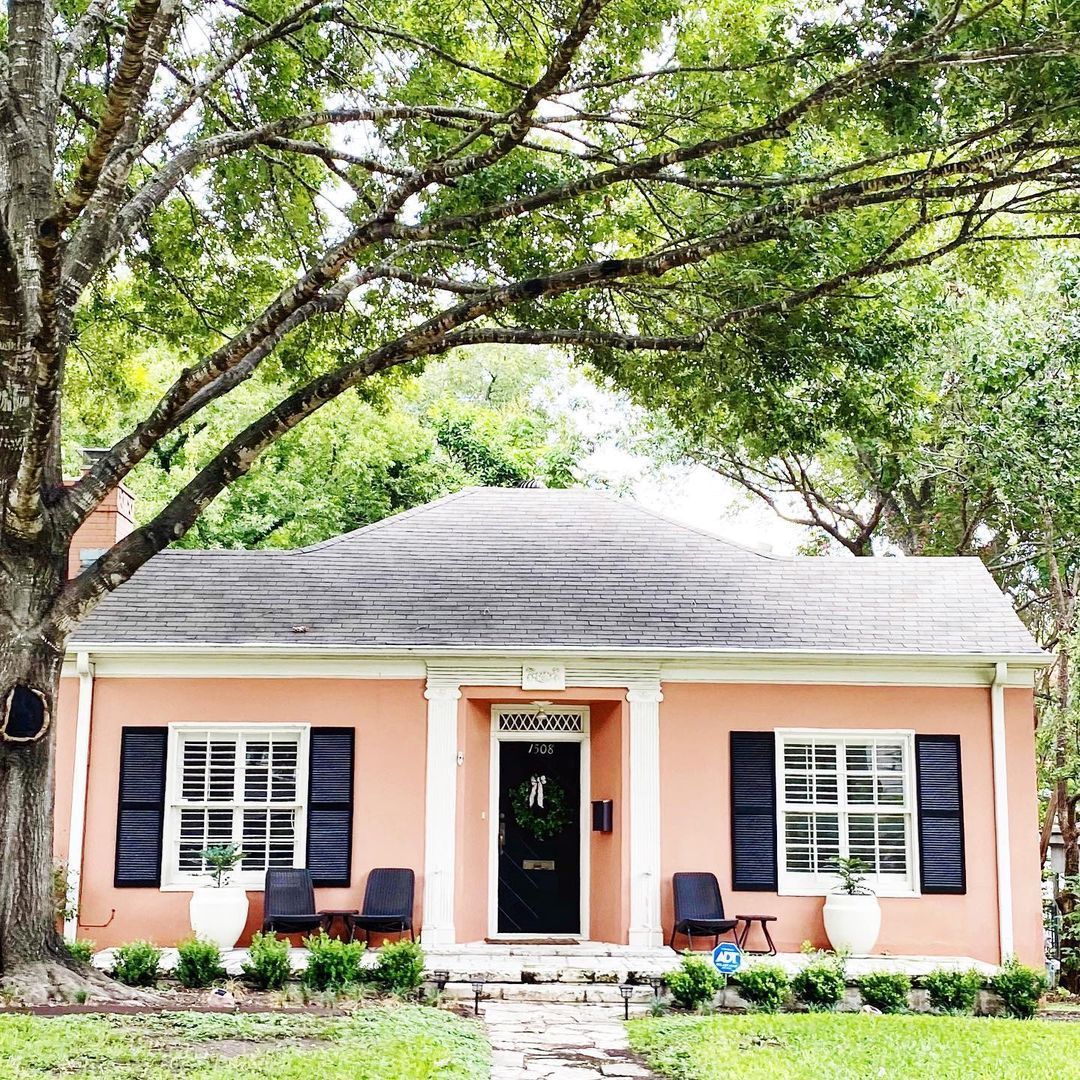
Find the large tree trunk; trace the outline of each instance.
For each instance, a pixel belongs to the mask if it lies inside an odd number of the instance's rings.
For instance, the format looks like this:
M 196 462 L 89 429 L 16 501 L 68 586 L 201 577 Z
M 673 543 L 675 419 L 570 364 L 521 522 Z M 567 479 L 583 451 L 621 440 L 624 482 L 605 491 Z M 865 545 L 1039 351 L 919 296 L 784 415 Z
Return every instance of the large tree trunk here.
M 0 740 L 0 953 L 0 971 L 7 972 L 25 964 L 60 959 L 63 950 L 56 930 L 56 907 L 52 881 L 53 849 L 53 770 L 55 725 L 50 722 L 42 737 L 26 741 Z M 43 695 L 46 715 L 54 716 L 62 657 L 50 646 L 13 643 L 0 637 L 0 701 L 7 701 L 16 686 L 30 686 Z

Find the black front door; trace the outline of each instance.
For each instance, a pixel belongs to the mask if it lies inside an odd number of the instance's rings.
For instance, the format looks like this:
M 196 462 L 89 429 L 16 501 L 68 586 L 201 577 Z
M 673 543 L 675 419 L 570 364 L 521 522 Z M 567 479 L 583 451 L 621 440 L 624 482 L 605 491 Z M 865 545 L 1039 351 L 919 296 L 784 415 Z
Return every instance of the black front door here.
M 547 742 L 540 738 L 532 742 L 504 741 L 499 742 L 498 932 L 537 936 L 580 933 L 580 742 Z

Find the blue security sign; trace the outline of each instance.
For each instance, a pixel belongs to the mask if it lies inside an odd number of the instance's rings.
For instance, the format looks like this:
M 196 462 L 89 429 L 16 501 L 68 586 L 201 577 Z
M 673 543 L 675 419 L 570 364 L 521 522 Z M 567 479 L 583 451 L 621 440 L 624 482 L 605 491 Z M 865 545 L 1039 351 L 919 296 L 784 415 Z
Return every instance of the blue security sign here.
M 725 975 L 733 974 L 741 968 L 743 960 L 743 951 L 734 943 L 726 942 L 718 945 L 713 951 L 712 955 L 713 963 L 718 972 Z

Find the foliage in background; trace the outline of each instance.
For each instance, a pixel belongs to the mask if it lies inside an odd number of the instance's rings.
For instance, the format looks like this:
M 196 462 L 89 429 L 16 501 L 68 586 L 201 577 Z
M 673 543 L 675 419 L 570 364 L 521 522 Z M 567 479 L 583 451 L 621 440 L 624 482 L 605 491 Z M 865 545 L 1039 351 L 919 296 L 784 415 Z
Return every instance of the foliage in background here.
M 938 969 L 929 973 L 924 980 L 931 1008 L 952 1014 L 971 1014 L 980 991 L 985 983 L 985 978 L 976 970 L 961 971 L 945 969 Z
M 278 990 L 284 987 L 291 974 L 290 954 L 291 950 L 290 942 L 285 938 L 278 938 L 274 932 L 255 931 L 252 936 L 248 949 L 248 957 L 242 966 L 242 973 L 245 979 L 258 990 Z
M 226 979 L 226 972 L 222 964 L 221 950 L 216 943 L 192 937 L 178 943 L 178 962 L 174 973 L 177 980 L 186 988 L 203 988 Z
M 243 548 L 304 546 L 344 533 L 469 486 L 518 486 L 535 480 L 554 488 L 599 481 L 585 462 L 597 443 L 613 436 L 605 430 L 584 430 L 582 395 L 592 393 L 563 357 L 546 349 L 510 351 L 490 347 L 430 363 L 424 371 L 394 373 L 375 388 L 346 394 L 268 450 L 249 474 L 221 495 L 180 542 L 179 546 Z M 69 374 L 65 437 L 68 472 L 78 472 L 81 446 L 109 445 L 161 392 L 174 361 L 165 348 L 142 341 L 135 357 L 118 348 L 116 327 L 107 324 L 89 331 Z M 213 408 L 203 420 L 156 449 L 130 478 L 139 520 L 147 520 L 193 476 L 206 449 L 269 405 L 275 389 L 265 378 L 242 388 Z M 103 381 L 110 364 L 126 365 L 126 369 Z
M 129 986 L 142 987 L 155 986 L 160 976 L 160 963 L 162 952 L 160 948 L 148 941 L 137 941 L 119 946 L 115 951 L 112 969 L 113 977 Z
M 665 983 L 676 1004 L 688 1009 L 711 1005 L 719 991 L 725 986 L 725 980 L 709 962 L 687 950 L 683 954 L 680 967 L 666 975 Z

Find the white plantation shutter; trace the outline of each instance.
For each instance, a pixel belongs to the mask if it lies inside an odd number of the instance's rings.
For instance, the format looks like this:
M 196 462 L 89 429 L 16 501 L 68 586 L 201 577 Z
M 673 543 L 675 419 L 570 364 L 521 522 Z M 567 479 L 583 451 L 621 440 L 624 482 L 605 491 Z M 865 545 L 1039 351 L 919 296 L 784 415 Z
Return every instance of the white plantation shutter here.
M 303 821 L 306 784 L 303 750 L 307 740 L 305 728 L 249 725 L 237 728 L 183 727 L 176 734 L 175 768 L 169 806 L 165 878 L 175 884 L 205 876 L 207 868 L 201 854 L 207 847 L 237 844 L 245 856 L 231 880 L 244 884 L 260 883 L 267 868 L 303 866 Z

